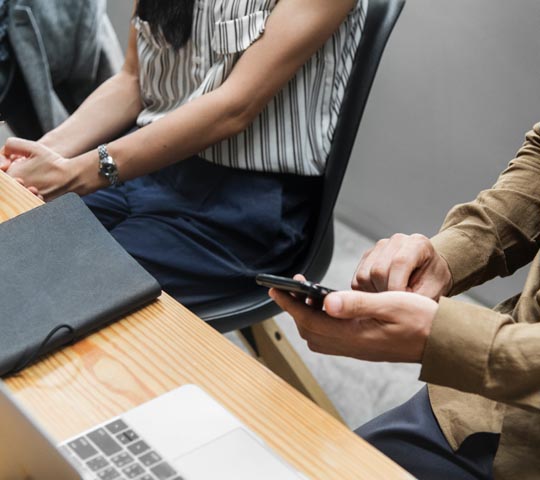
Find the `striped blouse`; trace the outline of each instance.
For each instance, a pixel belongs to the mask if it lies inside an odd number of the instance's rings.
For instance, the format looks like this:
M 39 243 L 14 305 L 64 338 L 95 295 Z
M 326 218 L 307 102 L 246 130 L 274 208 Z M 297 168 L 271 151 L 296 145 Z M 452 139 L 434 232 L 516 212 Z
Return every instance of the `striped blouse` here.
M 361 37 L 368 0 L 358 0 L 357 4 L 331 38 L 308 61 L 291 81 L 276 95 L 244 132 L 217 143 L 199 154 L 202 158 L 220 165 L 248 170 L 315 176 L 323 173 L 346 84 L 351 70 L 355 52 Z M 136 122 L 141 127 L 157 120 L 178 107 L 219 87 L 230 74 L 241 54 L 264 33 L 266 22 L 278 0 L 196 0 L 192 36 L 186 45 L 179 50 L 169 47 L 162 36 L 154 37 L 147 22 L 135 18 L 138 35 L 137 45 L 140 69 L 139 75 L 143 109 Z

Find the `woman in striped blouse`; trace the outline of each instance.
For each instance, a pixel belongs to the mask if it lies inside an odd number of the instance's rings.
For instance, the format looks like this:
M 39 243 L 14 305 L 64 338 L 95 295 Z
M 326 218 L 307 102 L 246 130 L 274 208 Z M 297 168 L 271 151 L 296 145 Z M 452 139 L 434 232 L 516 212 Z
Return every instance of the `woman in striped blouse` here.
M 5 147 L 4 169 L 49 200 L 70 190 L 85 196 L 84 200 L 120 244 L 160 281 L 162 287 L 191 308 L 251 288 L 256 272 L 285 272 L 300 253 L 309 233 L 311 212 L 316 208 L 324 168 L 345 87 L 362 30 L 368 0 L 138 0 L 136 7 L 125 64 L 121 72 L 97 89 L 67 121 L 35 143 L 19 139 L 9 139 Z

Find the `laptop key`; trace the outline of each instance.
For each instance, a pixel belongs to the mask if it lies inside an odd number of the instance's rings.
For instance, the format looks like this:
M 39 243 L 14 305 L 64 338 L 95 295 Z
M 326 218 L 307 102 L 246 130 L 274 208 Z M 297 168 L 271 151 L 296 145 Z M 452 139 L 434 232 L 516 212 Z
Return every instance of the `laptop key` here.
M 93 456 L 99 452 L 83 437 L 69 442 L 68 445 L 72 451 L 76 453 L 78 457 L 82 460 L 86 460 Z
M 157 463 L 162 460 L 161 456 L 155 452 L 151 451 L 139 457 L 139 461 L 140 461 L 147 467 L 149 467 Z
M 137 440 L 139 437 L 134 431 L 130 429 L 123 433 L 132 441 Z
M 120 474 L 115 468 L 111 467 L 110 467 L 98 473 L 97 475 L 100 480 L 112 480 L 120 478 Z
M 98 428 L 98 429 L 88 434 L 87 437 L 107 456 L 111 456 L 121 451 L 122 447 L 110 436 L 104 428 Z
M 105 427 L 110 433 L 115 434 L 127 429 L 128 427 L 126 423 L 122 420 L 118 419 L 106 425 Z
M 162 463 L 150 468 L 151 472 L 160 480 L 166 480 L 178 474 L 168 463 L 164 462 Z
M 117 467 L 121 468 L 133 462 L 134 458 L 126 452 L 123 452 L 111 458 L 111 460 L 114 464 Z
M 109 465 L 109 463 L 104 457 L 100 455 L 100 456 L 86 462 L 86 465 L 94 472 L 95 472 Z
M 154 476 L 147 474 L 146 474 L 141 477 L 140 477 L 136 480 L 156 480 Z
M 139 437 L 133 430 L 128 430 L 118 435 L 117 436 L 118 441 L 123 444 L 125 445 L 130 443 L 140 438 Z
M 132 479 L 138 477 L 146 472 L 146 471 L 141 465 L 136 463 L 127 467 L 125 467 L 122 471 L 124 475 L 128 477 L 128 479 Z
M 141 440 L 126 447 L 133 455 L 139 455 L 149 450 L 151 448 L 143 441 Z

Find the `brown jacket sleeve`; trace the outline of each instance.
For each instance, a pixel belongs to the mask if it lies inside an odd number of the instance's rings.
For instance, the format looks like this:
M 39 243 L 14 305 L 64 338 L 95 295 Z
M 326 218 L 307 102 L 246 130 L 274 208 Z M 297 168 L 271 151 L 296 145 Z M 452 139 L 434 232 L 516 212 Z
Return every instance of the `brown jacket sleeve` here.
M 502 314 L 489 309 L 442 297 L 424 353 L 420 378 L 425 381 L 484 396 L 490 399 L 527 409 L 540 410 L 540 323 L 515 323 L 511 316 Z
M 497 276 L 508 276 L 520 267 L 530 262 L 538 250 L 540 239 L 540 122 L 526 136 L 525 143 L 491 189 L 481 192 L 474 201 L 454 207 L 447 216 L 439 234 L 432 238 L 435 248 L 447 261 L 453 277 L 453 286 L 450 294 L 454 295 Z
M 529 305 L 518 319 L 486 308 L 442 298 L 423 355 L 421 380 L 484 396 L 493 400 L 529 409 L 540 410 L 540 318 L 540 307 L 537 300 L 538 272 L 533 272 L 527 287 L 527 299 L 520 300 Z M 540 238 L 540 123 L 526 134 L 526 141 L 516 156 L 491 189 L 481 192 L 473 202 L 457 206 L 448 214 L 440 233 L 432 239 L 435 248 L 447 261 L 453 277 L 452 294 L 456 294 L 498 275 L 505 276 L 531 261 L 538 250 Z M 540 262 L 535 261 L 535 269 L 540 266 Z

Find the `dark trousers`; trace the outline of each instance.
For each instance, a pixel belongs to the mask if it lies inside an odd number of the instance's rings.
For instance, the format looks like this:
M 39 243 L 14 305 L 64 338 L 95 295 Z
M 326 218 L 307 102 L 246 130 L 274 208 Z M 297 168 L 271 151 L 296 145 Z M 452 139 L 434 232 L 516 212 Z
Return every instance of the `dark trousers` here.
M 251 172 L 219 166 L 195 157 L 152 174 L 128 181 L 124 185 L 99 191 L 84 198 L 85 202 L 118 242 L 150 273 L 156 278 L 166 292 L 196 311 L 197 306 L 256 289 L 254 278 L 257 273 L 281 273 L 288 270 L 306 245 L 310 232 L 310 218 L 315 200 L 320 191 L 320 178 Z
M 374 419 L 358 429 L 356 433 L 396 462 L 420 480 L 437 479 L 467 480 L 480 479 L 485 480 L 493 478 L 493 463 L 499 440 L 499 435 L 491 433 L 477 433 L 468 437 L 462 444 L 457 452 L 453 451 L 442 432 L 431 408 L 427 387 L 424 387 L 406 403 Z

